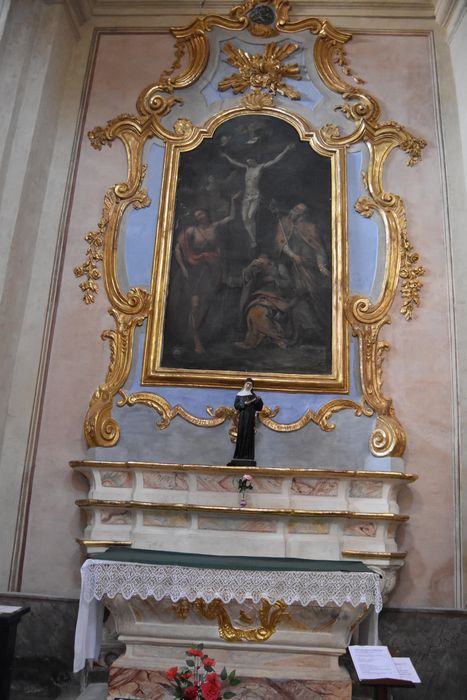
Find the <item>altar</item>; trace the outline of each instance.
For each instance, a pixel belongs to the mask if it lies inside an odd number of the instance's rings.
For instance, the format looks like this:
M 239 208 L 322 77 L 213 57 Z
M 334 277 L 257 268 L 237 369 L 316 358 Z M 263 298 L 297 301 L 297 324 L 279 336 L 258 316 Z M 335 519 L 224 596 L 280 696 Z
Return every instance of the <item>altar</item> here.
M 408 518 L 397 510 L 397 491 L 416 477 L 404 473 L 255 467 L 250 469 L 253 488 L 246 496 L 246 505 L 240 507 L 238 483 L 242 467 L 146 463 L 115 463 L 88 461 L 72 463 L 72 468 L 85 476 L 90 486 L 88 497 L 77 502 L 88 523 L 80 542 L 90 556 L 84 564 L 75 662 L 77 670 L 97 655 L 100 624 L 96 622 L 104 604 L 112 614 L 118 637 L 126 651 L 111 666 L 108 697 L 123 697 L 142 680 L 161 699 L 169 686 L 163 673 L 183 659 L 184 650 L 196 642 L 203 642 L 219 663 L 236 667 L 245 689 L 260 684 L 259 698 L 268 684 L 290 684 L 305 683 L 319 697 L 351 698 L 351 684 L 346 670 L 338 664 L 352 635 L 369 614 L 372 622 L 360 642 L 377 643 L 377 615 L 395 583 L 397 569 L 403 564 L 405 553 L 398 550 L 395 537 L 398 526 L 403 526 Z
M 291 19 L 291 2 L 248 0 L 233 7 L 228 16 L 202 15 L 187 27 L 171 29 L 177 46 L 173 65 L 138 95 L 136 116 L 124 113 L 87 133 L 95 150 L 120 140 L 128 161 L 128 180 L 107 190 L 98 230 L 87 234 L 87 261 L 75 269 L 87 305 L 94 302 L 99 291 L 100 266 L 115 328 L 101 334 L 110 346 L 109 372 L 91 396 L 83 425 L 88 455 L 70 466 L 87 480 L 88 493 L 76 501 L 86 525 L 78 540 L 88 558 L 83 567 L 75 668 L 98 654 L 99 609 L 103 603 L 111 613 L 122 654 L 111 664 L 108 697 L 171 698 L 166 671 L 181 662 L 186 646 L 204 643 L 219 663 L 235 667 L 243 682 L 238 697 L 351 700 L 351 682 L 339 659 L 354 634 L 363 642 L 377 643 L 377 614 L 393 590 L 406 555 L 397 532 L 409 519 L 399 508 L 397 495 L 418 477 L 405 471 L 406 434 L 392 400 L 383 393 L 383 359 L 389 346 L 380 336 L 394 304 L 400 277 L 401 313 L 409 321 L 419 303 L 423 270 L 408 238 L 406 213 L 401 196 L 383 191 L 385 163 L 393 150 L 401 148 L 415 165 L 426 143 L 393 119 L 381 121 L 381 107 L 349 67 L 344 47 L 352 35 L 319 18 Z
M 297 684 L 320 697 L 325 688 L 326 697 L 351 698 L 351 684 L 345 670 L 338 665 L 338 658 L 344 651 L 351 633 L 372 607 L 377 614 L 382 606 L 379 576 L 358 562 L 309 561 L 300 559 L 192 555 L 133 549 L 114 548 L 85 562 L 82 569 L 82 587 L 76 635 L 75 672 L 82 669 L 87 659 L 97 658 L 102 618 L 102 602 L 113 613 L 125 652 L 111 667 L 107 697 L 140 697 L 140 691 L 155 697 L 171 697 L 164 672 L 182 659 L 184 650 L 194 645 L 193 639 L 201 639 L 220 664 L 235 664 L 241 671 L 240 694 L 276 685 L 289 694 Z

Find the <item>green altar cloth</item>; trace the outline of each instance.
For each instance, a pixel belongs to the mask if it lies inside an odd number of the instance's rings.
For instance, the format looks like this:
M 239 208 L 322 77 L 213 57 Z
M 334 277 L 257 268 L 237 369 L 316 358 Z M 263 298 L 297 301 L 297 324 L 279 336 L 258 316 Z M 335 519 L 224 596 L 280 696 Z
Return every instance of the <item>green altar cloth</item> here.
M 183 553 L 167 551 L 136 549 L 125 547 L 114 547 L 92 557 L 92 559 L 145 564 L 150 565 L 169 565 L 201 568 L 270 571 L 315 571 L 370 572 L 369 568 L 359 561 L 346 561 L 312 560 L 297 558 L 287 558 L 207 555 L 196 553 Z

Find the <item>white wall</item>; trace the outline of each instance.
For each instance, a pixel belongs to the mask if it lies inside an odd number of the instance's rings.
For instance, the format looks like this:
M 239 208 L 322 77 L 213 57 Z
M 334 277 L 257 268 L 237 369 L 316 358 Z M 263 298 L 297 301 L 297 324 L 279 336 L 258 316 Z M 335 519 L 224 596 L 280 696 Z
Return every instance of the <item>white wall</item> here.
M 463 12 L 459 22 L 453 33 L 450 41 L 450 45 L 453 71 L 457 97 L 457 106 L 459 117 L 460 141 L 464 166 L 464 183 L 467 183 L 467 71 L 467 3 L 465 3 Z
M 45 4 L 39 0 L 15 0 L 9 8 L 0 45 L 0 181 L 0 322 L 2 330 L 2 347 L 0 357 L 0 385 L 2 389 L 0 408 L 1 481 L 0 496 L 0 562 L 9 562 L 12 555 L 22 479 L 28 459 L 33 460 L 34 439 L 30 432 L 33 407 L 40 408 L 34 400 L 40 365 L 41 347 L 48 310 L 49 291 L 53 279 L 54 259 L 67 170 L 71 149 L 61 158 L 62 182 L 53 193 L 49 191 L 51 167 L 56 140 L 58 119 L 68 63 L 75 40 L 63 6 Z M 7 589 L 9 566 L 2 566 L 0 570 L 0 589 Z M 76 112 L 70 129 L 71 145 L 76 121 Z M 8 1 L 2 9 L 8 10 Z

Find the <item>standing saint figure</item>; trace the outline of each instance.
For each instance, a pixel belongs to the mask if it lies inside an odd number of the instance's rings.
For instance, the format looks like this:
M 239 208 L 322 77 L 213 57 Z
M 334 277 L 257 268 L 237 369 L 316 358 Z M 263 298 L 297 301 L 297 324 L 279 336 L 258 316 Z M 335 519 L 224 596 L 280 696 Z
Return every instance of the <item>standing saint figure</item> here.
M 243 223 L 248 233 L 253 249 L 256 245 L 256 216 L 260 199 L 259 184 L 262 173 L 265 169 L 277 164 L 289 151 L 295 148 L 294 144 L 289 144 L 286 148 L 273 159 L 262 163 L 258 163 L 255 158 L 248 158 L 245 163 L 238 162 L 224 152 L 220 153 L 234 166 L 245 170 L 245 187 L 243 195 L 241 212 Z
M 327 263 L 327 255 L 318 228 L 312 220 L 308 207 L 303 203 L 299 203 L 290 210 L 287 216 L 279 218 L 276 236 L 276 249 L 280 259 L 288 268 L 298 301 L 293 310 L 293 317 L 295 332 L 298 336 L 295 340 L 303 342 L 307 336 L 316 337 L 330 322 L 331 309 L 329 304 L 323 303 L 323 291 L 330 290 L 331 273 Z
M 238 411 L 238 423 L 236 445 L 234 456 L 228 466 L 256 466 L 255 458 L 255 423 L 256 413 L 263 408 L 263 400 L 255 394 L 253 388 L 253 379 L 247 378 L 244 383 L 243 388 L 237 393 L 234 404 L 234 408 Z
M 204 324 L 218 292 L 221 279 L 221 270 L 220 249 L 218 239 L 218 229 L 233 220 L 235 216 L 235 202 L 241 193 L 236 193 L 231 197 L 230 214 L 219 221 L 212 222 L 207 209 L 196 209 L 194 213 L 195 223 L 180 234 L 175 247 L 175 258 L 187 284 L 190 303 L 189 324 L 192 335 L 195 353 L 201 354 L 205 352 L 201 336 Z

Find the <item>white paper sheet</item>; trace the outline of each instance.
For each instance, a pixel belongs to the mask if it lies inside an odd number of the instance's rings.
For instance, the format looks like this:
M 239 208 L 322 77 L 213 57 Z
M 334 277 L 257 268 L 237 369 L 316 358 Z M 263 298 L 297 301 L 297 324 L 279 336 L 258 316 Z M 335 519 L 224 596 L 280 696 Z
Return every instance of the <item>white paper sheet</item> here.
M 409 657 L 392 657 L 389 652 L 387 646 L 354 645 L 349 647 L 349 651 L 357 673 L 359 680 L 364 681 L 389 679 L 387 680 L 404 681 L 415 683 L 420 683 L 421 681 Z
M 359 680 L 399 679 L 399 673 L 389 652 L 387 646 L 366 646 L 354 645 L 349 647 L 349 651 L 357 673 Z
M 406 680 L 415 683 L 422 683 L 409 657 L 393 657 L 393 661 L 399 673 L 402 680 Z

